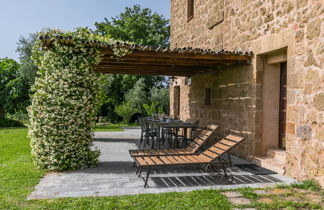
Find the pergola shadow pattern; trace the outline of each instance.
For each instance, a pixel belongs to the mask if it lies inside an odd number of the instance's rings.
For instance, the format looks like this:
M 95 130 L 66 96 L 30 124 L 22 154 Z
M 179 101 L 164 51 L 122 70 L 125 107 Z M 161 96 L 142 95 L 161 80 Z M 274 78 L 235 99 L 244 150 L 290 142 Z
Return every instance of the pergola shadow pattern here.
M 293 182 L 295 180 L 276 174 L 269 174 L 257 175 L 235 166 L 229 168 L 234 176 L 234 182 L 230 183 L 223 181 L 217 173 L 207 173 L 203 171 L 197 166 L 167 167 L 162 170 L 158 169 L 154 170 L 148 183 L 149 185 L 148 189 L 143 187 L 143 180 L 136 175 L 132 159 L 129 155 L 128 150 L 137 148 L 140 134 L 140 129 L 126 129 L 122 132 L 96 132 L 94 143 L 101 151 L 100 161 L 98 166 L 94 168 L 90 168 L 74 171 L 47 174 L 35 188 L 35 191 L 30 195 L 28 199 L 45 199 L 69 197 L 104 196 L 129 195 L 148 193 L 181 192 L 203 189 L 227 189 L 243 187 L 261 187 Z M 240 164 L 248 164 L 246 160 L 235 159 L 233 163 Z

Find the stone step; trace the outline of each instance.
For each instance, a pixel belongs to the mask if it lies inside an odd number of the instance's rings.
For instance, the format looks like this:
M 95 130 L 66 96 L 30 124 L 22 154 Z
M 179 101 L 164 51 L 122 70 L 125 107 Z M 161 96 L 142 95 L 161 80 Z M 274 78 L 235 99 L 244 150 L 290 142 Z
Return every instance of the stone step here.
M 281 149 L 268 149 L 267 152 L 267 156 L 272 158 L 284 164 L 285 164 L 286 160 L 286 151 Z
M 259 166 L 270 170 L 282 175 L 285 173 L 285 164 L 283 163 L 282 162 L 270 157 L 264 157 L 254 156 L 250 156 L 250 158 L 251 162 Z

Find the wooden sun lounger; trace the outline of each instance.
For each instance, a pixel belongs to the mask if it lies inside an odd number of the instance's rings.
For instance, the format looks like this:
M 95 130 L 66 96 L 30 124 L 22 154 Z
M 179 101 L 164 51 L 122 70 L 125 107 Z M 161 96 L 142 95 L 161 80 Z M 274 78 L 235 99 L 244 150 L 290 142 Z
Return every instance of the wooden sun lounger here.
M 215 125 L 211 124 L 206 127 L 186 148 L 178 149 L 156 149 L 136 150 L 129 150 L 130 155 L 131 157 L 152 156 L 159 156 L 178 155 L 191 154 L 195 154 L 198 150 L 209 138 L 215 131 L 218 127 L 218 125 Z
M 224 177 L 227 178 L 228 176 L 226 170 L 227 167 L 231 165 L 229 160 L 228 162 L 220 157 L 227 152 L 232 149 L 244 140 L 245 138 L 238 136 L 232 135 L 228 135 L 200 154 L 181 155 L 173 156 L 175 155 L 163 156 L 149 156 L 133 157 L 137 168 L 136 174 L 137 173 L 141 174 L 143 168 L 147 169 L 146 179 L 144 177 L 144 187 L 147 187 L 147 183 L 149 178 L 151 168 L 156 167 L 168 166 L 185 165 L 206 165 L 206 170 L 209 166 L 214 170 L 213 164 L 220 163 L 224 172 Z

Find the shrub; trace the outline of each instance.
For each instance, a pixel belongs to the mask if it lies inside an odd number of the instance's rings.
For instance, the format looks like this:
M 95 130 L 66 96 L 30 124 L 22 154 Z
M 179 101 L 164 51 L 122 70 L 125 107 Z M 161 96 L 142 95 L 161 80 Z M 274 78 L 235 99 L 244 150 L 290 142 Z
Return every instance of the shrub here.
M 124 102 L 124 103 L 115 107 L 115 111 L 119 116 L 123 118 L 123 123 L 127 124 L 128 123 L 129 123 L 133 115 L 139 111 L 137 108 L 133 108 L 129 102 Z
M 156 110 L 157 102 L 153 102 L 153 103 L 150 104 L 152 105 L 146 104 L 144 104 L 142 105 L 144 109 L 148 116 L 152 116 L 155 112 L 156 114 Z
M 28 109 L 30 120 L 29 131 L 29 135 L 31 139 L 32 155 L 35 162 L 39 167 L 50 170 L 62 170 L 75 169 L 95 166 L 98 162 L 99 152 L 91 150 L 93 137 L 92 128 L 95 124 L 98 100 L 98 91 L 99 87 L 98 80 L 98 76 L 93 70 L 94 66 L 100 61 L 100 49 L 85 47 L 82 40 L 95 40 L 95 36 L 84 29 L 78 29 L 77 31 L 64 33 L 59 31 L 52 30 L 45 33 L 40 33 L 43 37 L 47 36 L 54 41 L 50 49 L 42 50 L 42 43 L 39 39 L 33 48 L 33 59 L 38 68 L 37 78 L 32 88 L 35 92 L 31 99 L 32 104 Z M 67 37 L 71 36 L 75 43 L 70 46 L 60 44 L 56 37 Z
M 15 120 L 3 118 L 0 118 L 0 127 L 20 127 L 25 125 L 20 122 Z

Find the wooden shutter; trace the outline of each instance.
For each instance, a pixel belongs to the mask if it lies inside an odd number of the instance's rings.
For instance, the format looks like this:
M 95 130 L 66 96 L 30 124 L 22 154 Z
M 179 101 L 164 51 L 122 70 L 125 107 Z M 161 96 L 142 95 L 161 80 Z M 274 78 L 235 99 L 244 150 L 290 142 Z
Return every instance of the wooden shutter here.
M 187 0 L 187 19 L 188 21 L 192 19 L 194 15 L 194 0 Z

